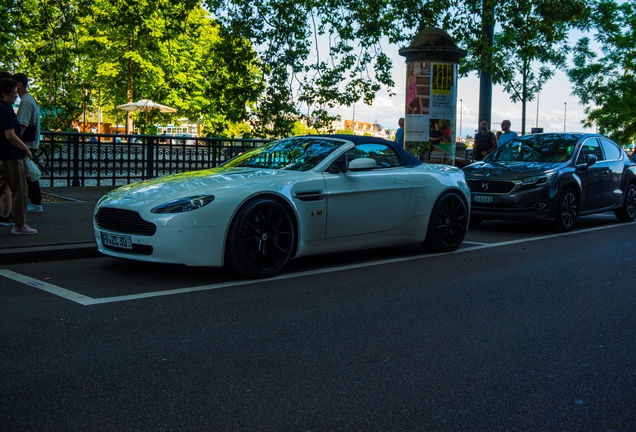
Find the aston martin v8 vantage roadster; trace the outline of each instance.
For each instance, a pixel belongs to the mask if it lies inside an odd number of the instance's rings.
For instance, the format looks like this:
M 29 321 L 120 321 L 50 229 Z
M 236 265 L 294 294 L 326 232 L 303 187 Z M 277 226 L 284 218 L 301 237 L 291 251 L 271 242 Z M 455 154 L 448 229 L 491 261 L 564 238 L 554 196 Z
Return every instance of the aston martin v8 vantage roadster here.
M 228 268 L 243 277 L 256 278 L 271 277 L 282 270 L 289 259 L 311 255 L 417 243 L 432 251 L 450 252 L 459 247 L 464 239 L 469 223 L 470 193 L 463 171 L 452 166 L 423 164 L 393 142 L 377 138 L 345 135 L 314 135 L 281 139 L 247 151 L 216 168 L 161 177 L 121 187 L 102 197 L 95 208 L 93 224 L 99 251 L 109 256 L 142 261 Z

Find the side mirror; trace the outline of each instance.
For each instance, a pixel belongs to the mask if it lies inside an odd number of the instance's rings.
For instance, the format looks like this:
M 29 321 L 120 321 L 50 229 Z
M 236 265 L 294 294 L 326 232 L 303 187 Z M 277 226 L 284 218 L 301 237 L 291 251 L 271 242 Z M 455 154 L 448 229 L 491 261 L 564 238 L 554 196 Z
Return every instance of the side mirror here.
M 593 165 L 597 162 L 597 156 L 592 154 L 590 154 L 585 156 L 586 166 L 587 167 L 589 167 Z
M 348 169 L 351 171 L 358 171 L 371 170 L 377 168 L 377 163 L 374 159 L 370 158 L 357 158 L 350 161 Z

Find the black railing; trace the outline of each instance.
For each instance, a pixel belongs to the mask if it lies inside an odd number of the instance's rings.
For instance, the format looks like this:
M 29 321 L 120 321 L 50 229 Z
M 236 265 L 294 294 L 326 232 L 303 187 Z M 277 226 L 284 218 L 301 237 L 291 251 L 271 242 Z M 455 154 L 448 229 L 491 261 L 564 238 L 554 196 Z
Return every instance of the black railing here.
M 57 186 L 119 186 L 159 176 L 215 167 L 245 150 L 263 144 L 269 140 L 177 137 L 142 135 L 102 134 L 43 132 L 41 136 L 41 145 L 34 157 L 43 172 L 39 184 L 44 187 Z

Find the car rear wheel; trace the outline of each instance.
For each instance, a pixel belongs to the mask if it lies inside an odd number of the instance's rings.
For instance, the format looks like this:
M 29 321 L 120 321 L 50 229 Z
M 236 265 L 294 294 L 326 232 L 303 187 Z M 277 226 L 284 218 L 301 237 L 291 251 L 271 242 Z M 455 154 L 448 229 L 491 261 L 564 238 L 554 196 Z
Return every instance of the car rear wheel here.
M 615 214 L 618 220 L 622 222 L 632 222 L 636 217 L 636 186 L 633 183 L 629 184 L 625 193 L 625 199 L 623 204 L 621 208 L 615 210 Z
M 288 211 L 279 200 L 271 198 L 257 198 L 250 201 L 241 208 L 232 222 L 227 239 L 226 258 L 229 269 L 238 275 L 251 278 L 264 278 L 276 275 L 283 269 L 291 256 L 295 242 L 295 227 Z
M 427 249 L 439 252 L 449 252 L 458 248 L 464 240 L 468 226 L 468 212 L 467 207 L 463 199 L 456 192 L 446 192 L 437 201 L 433 209 L 426 238 L 422 244 Z
M 554 222 L 555 228 L 560 231 L 568 231 L 572 229 L 576 223 L 578 218 L 579 208 L 578 198 L 574 190 L 568 187 L 562 193 L 558 203 L 557 213 Z

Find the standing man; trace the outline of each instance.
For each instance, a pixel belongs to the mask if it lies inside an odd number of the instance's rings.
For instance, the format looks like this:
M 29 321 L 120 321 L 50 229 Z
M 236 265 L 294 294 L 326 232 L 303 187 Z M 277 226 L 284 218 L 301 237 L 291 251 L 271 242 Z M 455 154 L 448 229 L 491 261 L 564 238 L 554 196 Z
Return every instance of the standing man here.
M 395 142 L 402 147 L 404 147 L 404 118 L 399 118 L 398 123 L 399 128 L 397 130 L 395 136 Z
M 12 78 L 18 83 L 18 93 L 21 98 L 17 116 L 21 126 L 22 140 L 29 148 L 33 153 L 39 148 L 40 142 L 40 113 L 39 108 L 35 100 L 28 92 L 28 77 L 22 73 L 15 73 Z M 28 190 L 28 194 L 30 202 L 27 207 L 27 212 L 39 213 L 43 211 L 42 204 L 42 196 L 40 188 L 39 181 L 32 181 L 27 178 Z
M 21 129 L 12 105 L 18 97 L 17 82 L 11 79 L 0 79 L 0 194 L 4 194 L 7 184 L 11 192 L 13 213 L 15 220 L 11 234 L 16 235 L 32 235 L 37 234 L 37 230 L 31 228 L 26 225 L 28 188 L 26 182 L 25 157 L 32 158 L 31 150 L 20 140 Z
M 485 119 L 481 119 L 480 124 L 480 132 L 476 134 L 474 148 L 472 155 L 473 162 L 483 160 L 485 156 L 486 156 L 497 148 L 497 140 L 495 134 L 489 130 L 489 122 Z
M 0 219 L 0 226 L 14 226 L 14 218 L 11 212 L 11 192 L 7 184 L 4 191 L 0 191 L 0 206 L 1 210 Z M 4 71 L 0 71 L 0 79 L 12 78 L 11 73 Z
M 518 137 L 516 132 L 510 130 L 511 124 L 510 120 L 504 120 L 501 124 L 502 131 L 501 135 L 498 139 L 498 147 Z

